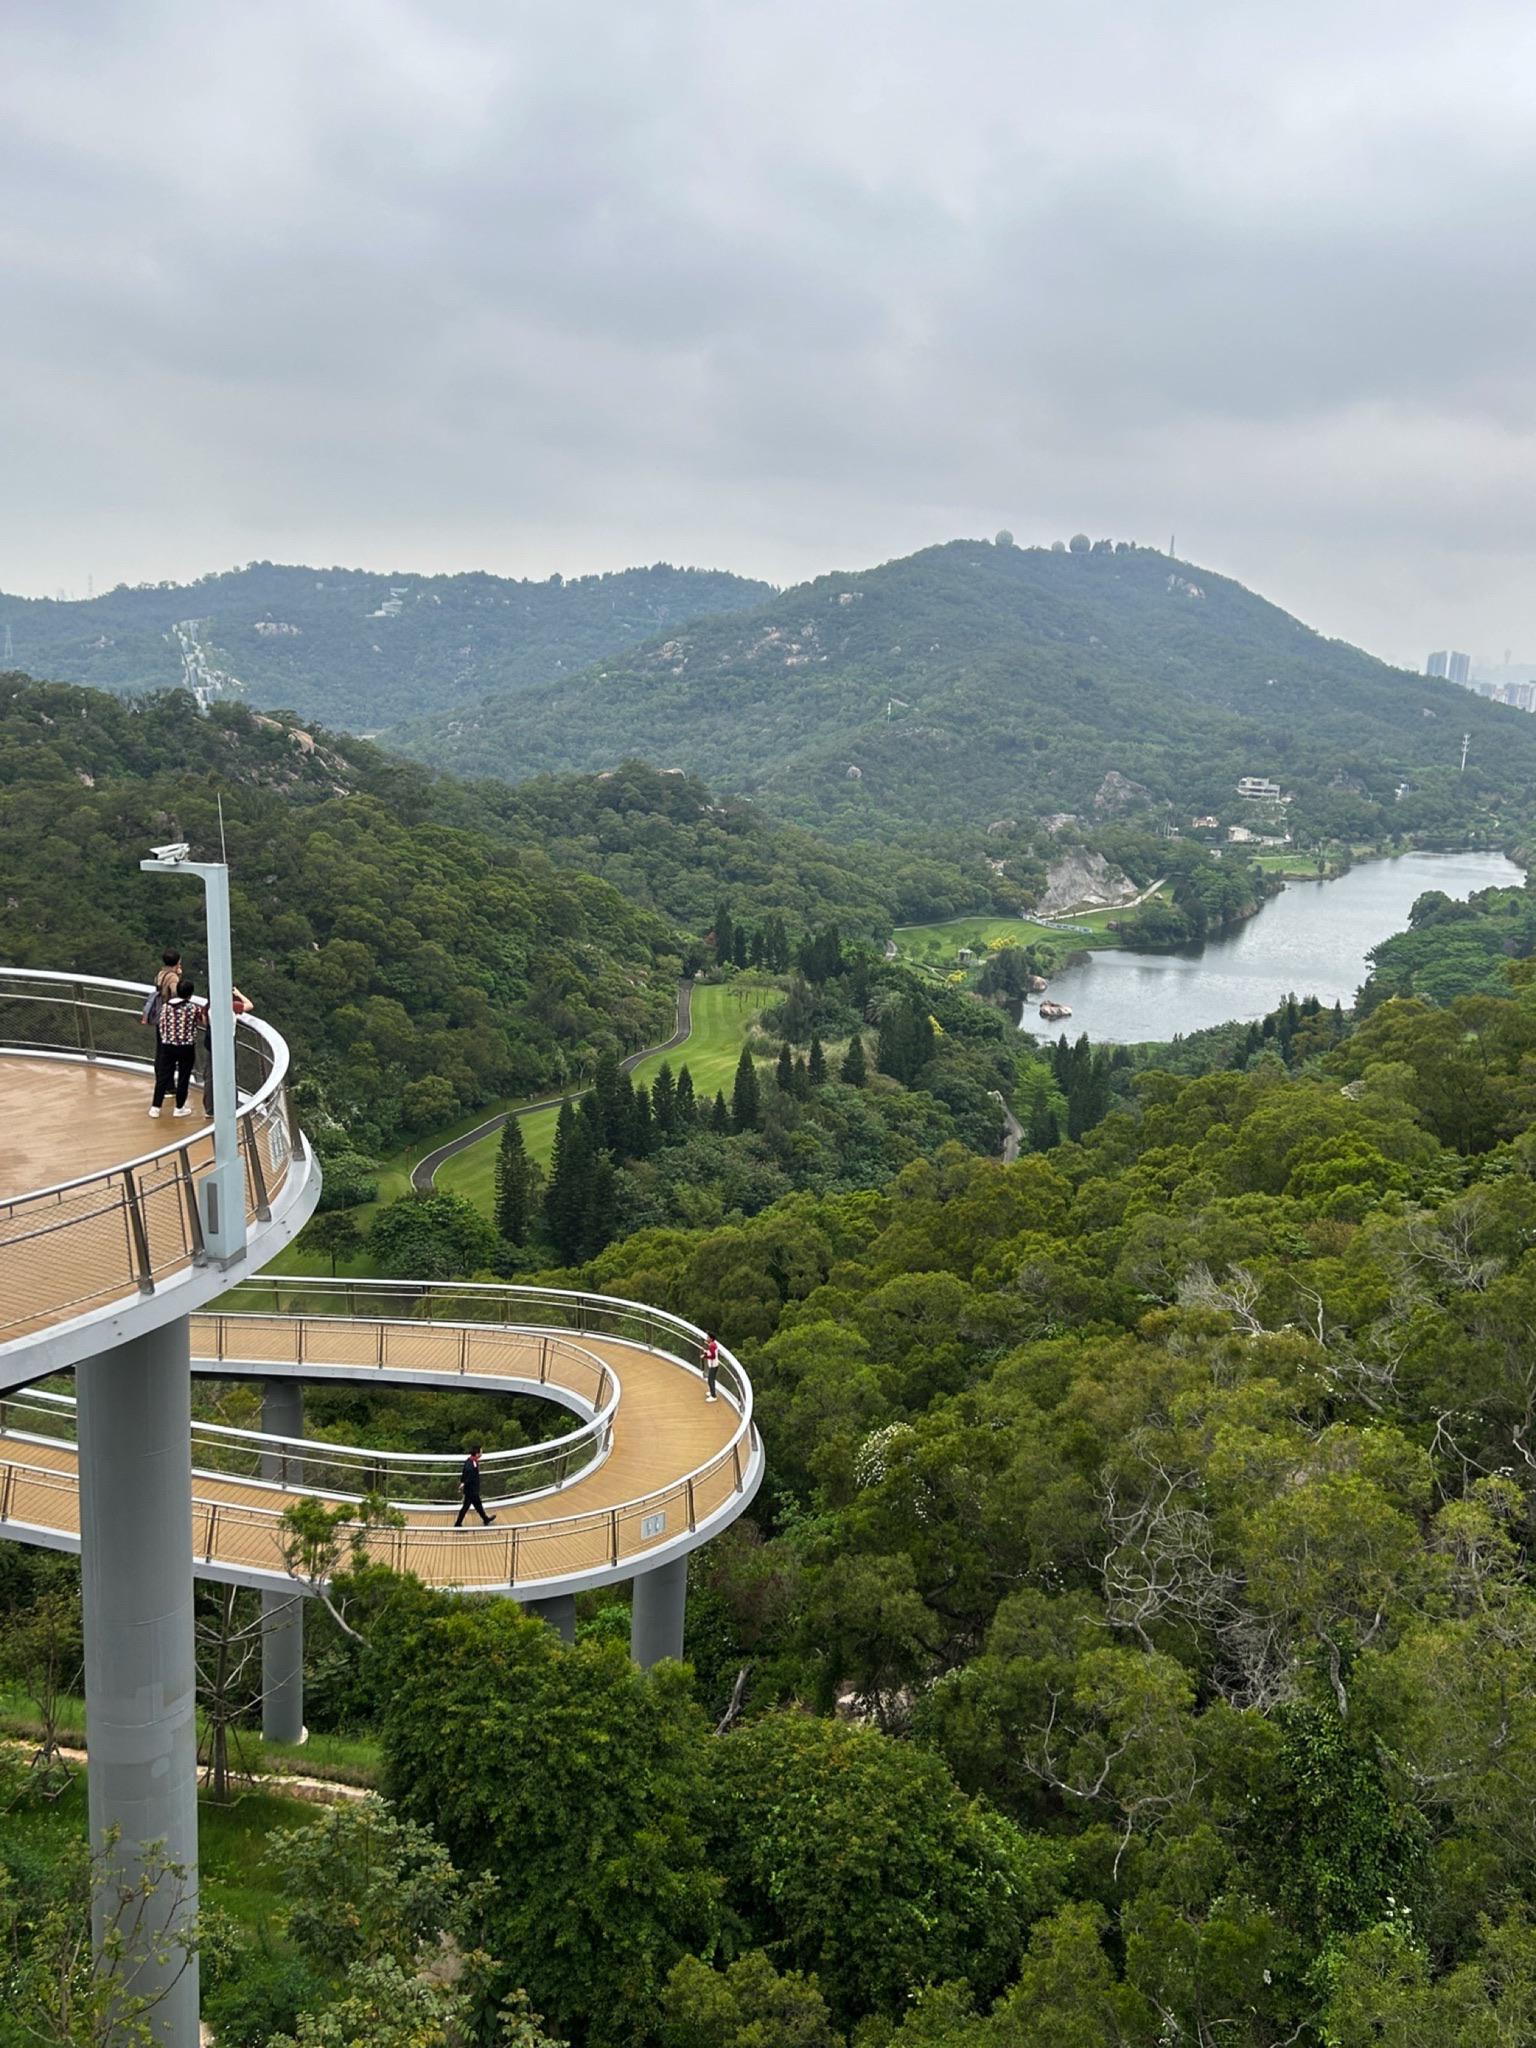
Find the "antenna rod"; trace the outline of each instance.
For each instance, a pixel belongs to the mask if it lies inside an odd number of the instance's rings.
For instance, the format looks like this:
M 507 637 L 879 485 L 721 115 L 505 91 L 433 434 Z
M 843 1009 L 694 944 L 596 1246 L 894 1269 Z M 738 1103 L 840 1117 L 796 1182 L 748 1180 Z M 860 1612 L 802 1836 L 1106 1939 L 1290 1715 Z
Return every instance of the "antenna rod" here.
M 221 848 L 221 860 L 227 867 L 228 863 L 227 848 L 222 807 L 222 792 L 216 792 Z

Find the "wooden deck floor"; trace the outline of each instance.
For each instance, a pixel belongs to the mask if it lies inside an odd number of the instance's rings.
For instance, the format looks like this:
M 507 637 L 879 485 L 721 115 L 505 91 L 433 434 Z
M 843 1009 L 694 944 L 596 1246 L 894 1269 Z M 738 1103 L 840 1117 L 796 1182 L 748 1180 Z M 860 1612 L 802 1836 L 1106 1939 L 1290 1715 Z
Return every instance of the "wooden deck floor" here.
M 121 1069 L 75 1061 L 0 1055 L 0 1201 L 66 1180 L 107 1169 L 205 1129 L 199 1090 L 188 1097 L 195 1115 L 177 1121 L 168 1102 L 159 1120 L 148 1117 L 152 1089 L 147 1078 Z M 145 1031 L 147 1057 L 151 1034 Z

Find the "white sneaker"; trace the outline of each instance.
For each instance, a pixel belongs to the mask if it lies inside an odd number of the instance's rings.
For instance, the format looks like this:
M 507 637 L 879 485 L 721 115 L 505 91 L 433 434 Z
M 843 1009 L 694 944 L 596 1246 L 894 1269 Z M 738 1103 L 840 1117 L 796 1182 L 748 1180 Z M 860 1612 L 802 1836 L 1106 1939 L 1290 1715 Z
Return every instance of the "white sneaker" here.
M 160 1118 L 162 1113 L 158 1106 L 152 1106 L 148 1112 L 149 1117 L 157 1119 Z
M 706 1402 L 712 1402 L 716 1401 L 718 1397 L 714 1394 L 706 1394 Z
M 177 1118 L 189 1117 L 192 1113 L 190 1106 L 185 1106 L 174 1109 L 173 1115 Z

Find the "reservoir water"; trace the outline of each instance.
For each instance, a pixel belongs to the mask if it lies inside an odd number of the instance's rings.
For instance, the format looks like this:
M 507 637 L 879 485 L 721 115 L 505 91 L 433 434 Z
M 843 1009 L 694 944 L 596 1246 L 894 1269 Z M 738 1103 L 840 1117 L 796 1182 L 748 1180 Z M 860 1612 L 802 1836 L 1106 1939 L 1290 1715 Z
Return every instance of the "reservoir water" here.
M 1252 918 L 1202 946 L 1174 953 L 1090 952 L 1055 978 L 1048 995 L 1072 1008 L 1070 1020 L 1042 1023 L 1032 1003 L 1024 1008 L 1021 1028 L 1055 1039 L 1061 1032 L 1120 1043 L 1164 1041 L 1234 1019 L 1259 1019 L 1290 992 L 1349 1007 L 1368 972 L 1367 952 L 1406 925 L 1412 902 L 1431 889 L 1461 900 L 1489 886 L 1522 884 L 1524 872 L 1501 855 L 1477 852 L 1445 854 L 1417 852 L 1361 864 L 1344 875 L 1327 881 L 1291 881 Z

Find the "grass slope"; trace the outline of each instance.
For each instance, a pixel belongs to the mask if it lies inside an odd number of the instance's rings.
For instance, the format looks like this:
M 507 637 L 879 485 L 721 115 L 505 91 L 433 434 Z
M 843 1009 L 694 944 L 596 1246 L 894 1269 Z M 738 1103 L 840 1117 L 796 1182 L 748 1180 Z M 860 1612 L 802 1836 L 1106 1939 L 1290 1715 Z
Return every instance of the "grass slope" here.
M 728 983 L 697 986 L 693 995 L 690 1036 L 683 1046 L 640 1062 L 633 1072 L 636 1081 L 649 1081 L 664 1061 L 671 1063 L 674 1074 L 685 1064 L 690 1070 L 698 1096 L 708 1100 L 721 1088 L 728 1094 L 743 1043 L 753 1023 L 777 996 L 777 990 L 759 985 Z M 500 1141 L 498 1133 L 454 1156 L 438 1171 L 437 1187 L 461 1195 L 489 1213 L 494 1203 L 495 1164 Z M 548 1165 L 559 1108 L 551 1106 L 523 1119 L 524 1140 L 532 1157 L 541 1165 Z

